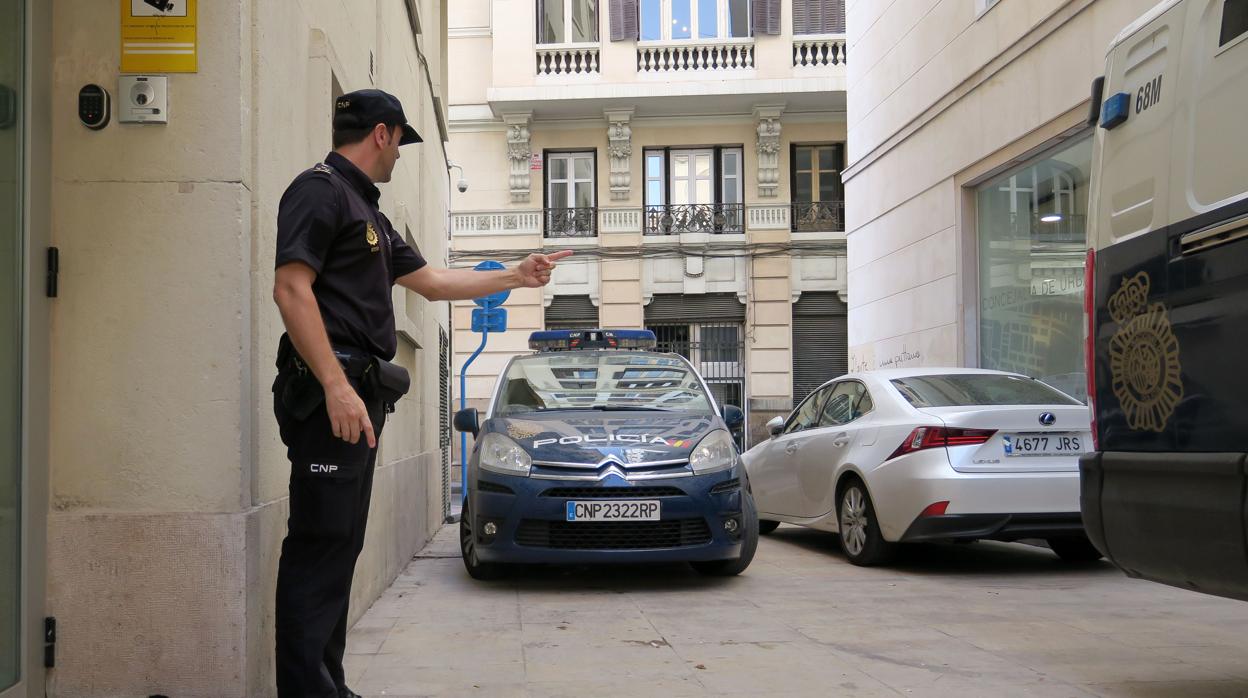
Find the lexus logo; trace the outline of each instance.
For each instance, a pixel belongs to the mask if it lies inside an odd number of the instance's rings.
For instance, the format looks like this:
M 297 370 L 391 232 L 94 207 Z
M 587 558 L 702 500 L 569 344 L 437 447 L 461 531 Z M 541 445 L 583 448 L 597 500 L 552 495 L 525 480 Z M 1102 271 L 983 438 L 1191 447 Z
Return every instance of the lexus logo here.
M 1054 425 L 1056 421 L 1056 417 L 1053 413 L 1049 412 L 1045 412 L 1040 415 L 1039 420 L 1040 424 L 1044 426 L 1050 426 Z

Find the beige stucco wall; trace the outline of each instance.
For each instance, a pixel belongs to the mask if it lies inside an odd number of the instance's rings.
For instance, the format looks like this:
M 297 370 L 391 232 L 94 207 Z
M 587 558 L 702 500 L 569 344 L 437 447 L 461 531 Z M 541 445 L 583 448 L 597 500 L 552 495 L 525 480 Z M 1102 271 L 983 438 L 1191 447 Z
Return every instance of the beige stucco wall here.
M 1092 77 L 1101 74 L 1105 48 L 1116 32 L 1155 3 L 1149 0 L 1002 0 L 978 18 L 970 0 L 928 0 L 907 4 L 851 0 L 847 5 L 850 53 L 848 103 L 849 167 L 846 172 L 850 369 L 913 365 L 975 365 L 977 361 L 978 294 L 974 208 L 964 196 L 965 186 L 1030 150 L 1053 142 L 1081 126 Z
M 291 5 L 248 2 L 199 3 L 199 73 L 171 76 L 169 125 L 118 124 L 94 133 L 78 125 L 73 107 L 79 86 L 92 81 L 116 92 L 118 52 L 117 4 L 70 0 L 58 4 L 53 27 L 53 242 L 62 253 L 61 296 L 53 305 L 48 612 L 61 622 L 57 668 L 48 674 L 51 695 L 262 696 L 272 694 L 272 600 L 280 541 L 285 531 L 288 468 L 272 417 L 273 359 L 282 324 L 271 298 L 277 203 L 289 180 L 328 153 L 334 78 L 347 91 L 375 85 L 398 95 L 427 143 L 405 148 L 392 183 L 383 186 L 382 209 L 434 264 L 446 264 L 447 179 L 437 120 L 402 0 L 363 5 L 352 0 L 328 0 Z M 413 390 L 385 426 L 367 542 L 357 569 L 352 615 L 358 617 L 442 520 L 441 445 L 438 440 L 438 328 L 449 328 L 449 308 L 399 291 L 395 293 L 402 363 L 412 370 Z M 422 47 L 431 64 L 435 86 L 445 85 L 444 0 L 421 1 Z

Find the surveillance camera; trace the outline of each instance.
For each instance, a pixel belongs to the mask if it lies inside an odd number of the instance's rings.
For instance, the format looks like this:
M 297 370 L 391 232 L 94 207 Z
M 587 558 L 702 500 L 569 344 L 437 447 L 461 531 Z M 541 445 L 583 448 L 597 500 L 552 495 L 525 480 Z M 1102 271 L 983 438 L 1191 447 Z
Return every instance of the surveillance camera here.
M 465 193 L 468 189 L 468 181 L 465 179 L 460 179 L 457 184 L 457 188 L 460 193 Z

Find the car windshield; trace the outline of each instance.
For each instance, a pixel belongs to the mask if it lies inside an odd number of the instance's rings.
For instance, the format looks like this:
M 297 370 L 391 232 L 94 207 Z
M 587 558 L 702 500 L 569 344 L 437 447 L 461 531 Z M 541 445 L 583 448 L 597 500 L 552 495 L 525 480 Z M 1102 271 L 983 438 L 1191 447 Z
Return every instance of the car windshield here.
M 911 405 L 917 408 L 966 406 L 1051 405 L 1082 405 L 1079 401 L 1037 380 L 1018 376 L 991 374 L 954 374 L 911 377 L 894 379 L 890 382 Z
M 503 416 L 529 412 L 581 410 L 633 410 L 708 413 L 714 410 L 699 378 L 689 365 L 679 358 L 636 352 L 601 351 L 597 352 L 553 352 L 518 358 L 509 366 L 500 386 L 497 413 Z

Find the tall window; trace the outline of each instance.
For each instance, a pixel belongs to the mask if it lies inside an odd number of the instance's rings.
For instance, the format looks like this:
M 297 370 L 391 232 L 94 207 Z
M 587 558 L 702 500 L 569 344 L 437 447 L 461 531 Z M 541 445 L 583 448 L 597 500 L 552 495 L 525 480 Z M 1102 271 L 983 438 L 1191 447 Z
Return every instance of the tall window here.
M 743 208 L 744 152 L 742 148 L 716 148 L 655 149 L 645 150 L 645 187 L 646 233 L 651 234 L 665 234 L 685 232 L 743 232 L 744 212 Z
M 1084 138 L 977 187 L 976 193 L 980 266 L 980 365 L 985 368 L 1012 371 L 1035 377 L 1082 400 L 1087 398 L 1082 352 L 1083 327 L 1083 288 L 1089 177 L 1092 151 L 1091 138 Z
M 750 36 L 749 0 L 641 0 L 641 40 L 678 40 L 695 39 L 742 38 Z
M 546 237 L 593 236 L 596 232 L 595 187 L 595 152 L 577 152 L 573 153 L 547 153 L 546 159 L 547 194 L 546 201 Z
M 793 34 L 836 34 L 845 33 L 845 0 L 793 0 Z
M 599 40 L 598 31 L 598 0 L 538 0 L 538 43 L 547 44 L 595 42 Z
M 793 230 L 803 232 L 843 231 L 844 194 L 840 171 L 843 165 L 843 144 L 827 144 L 823 145 L 793 145 L 791 161 L 792 165 Z

